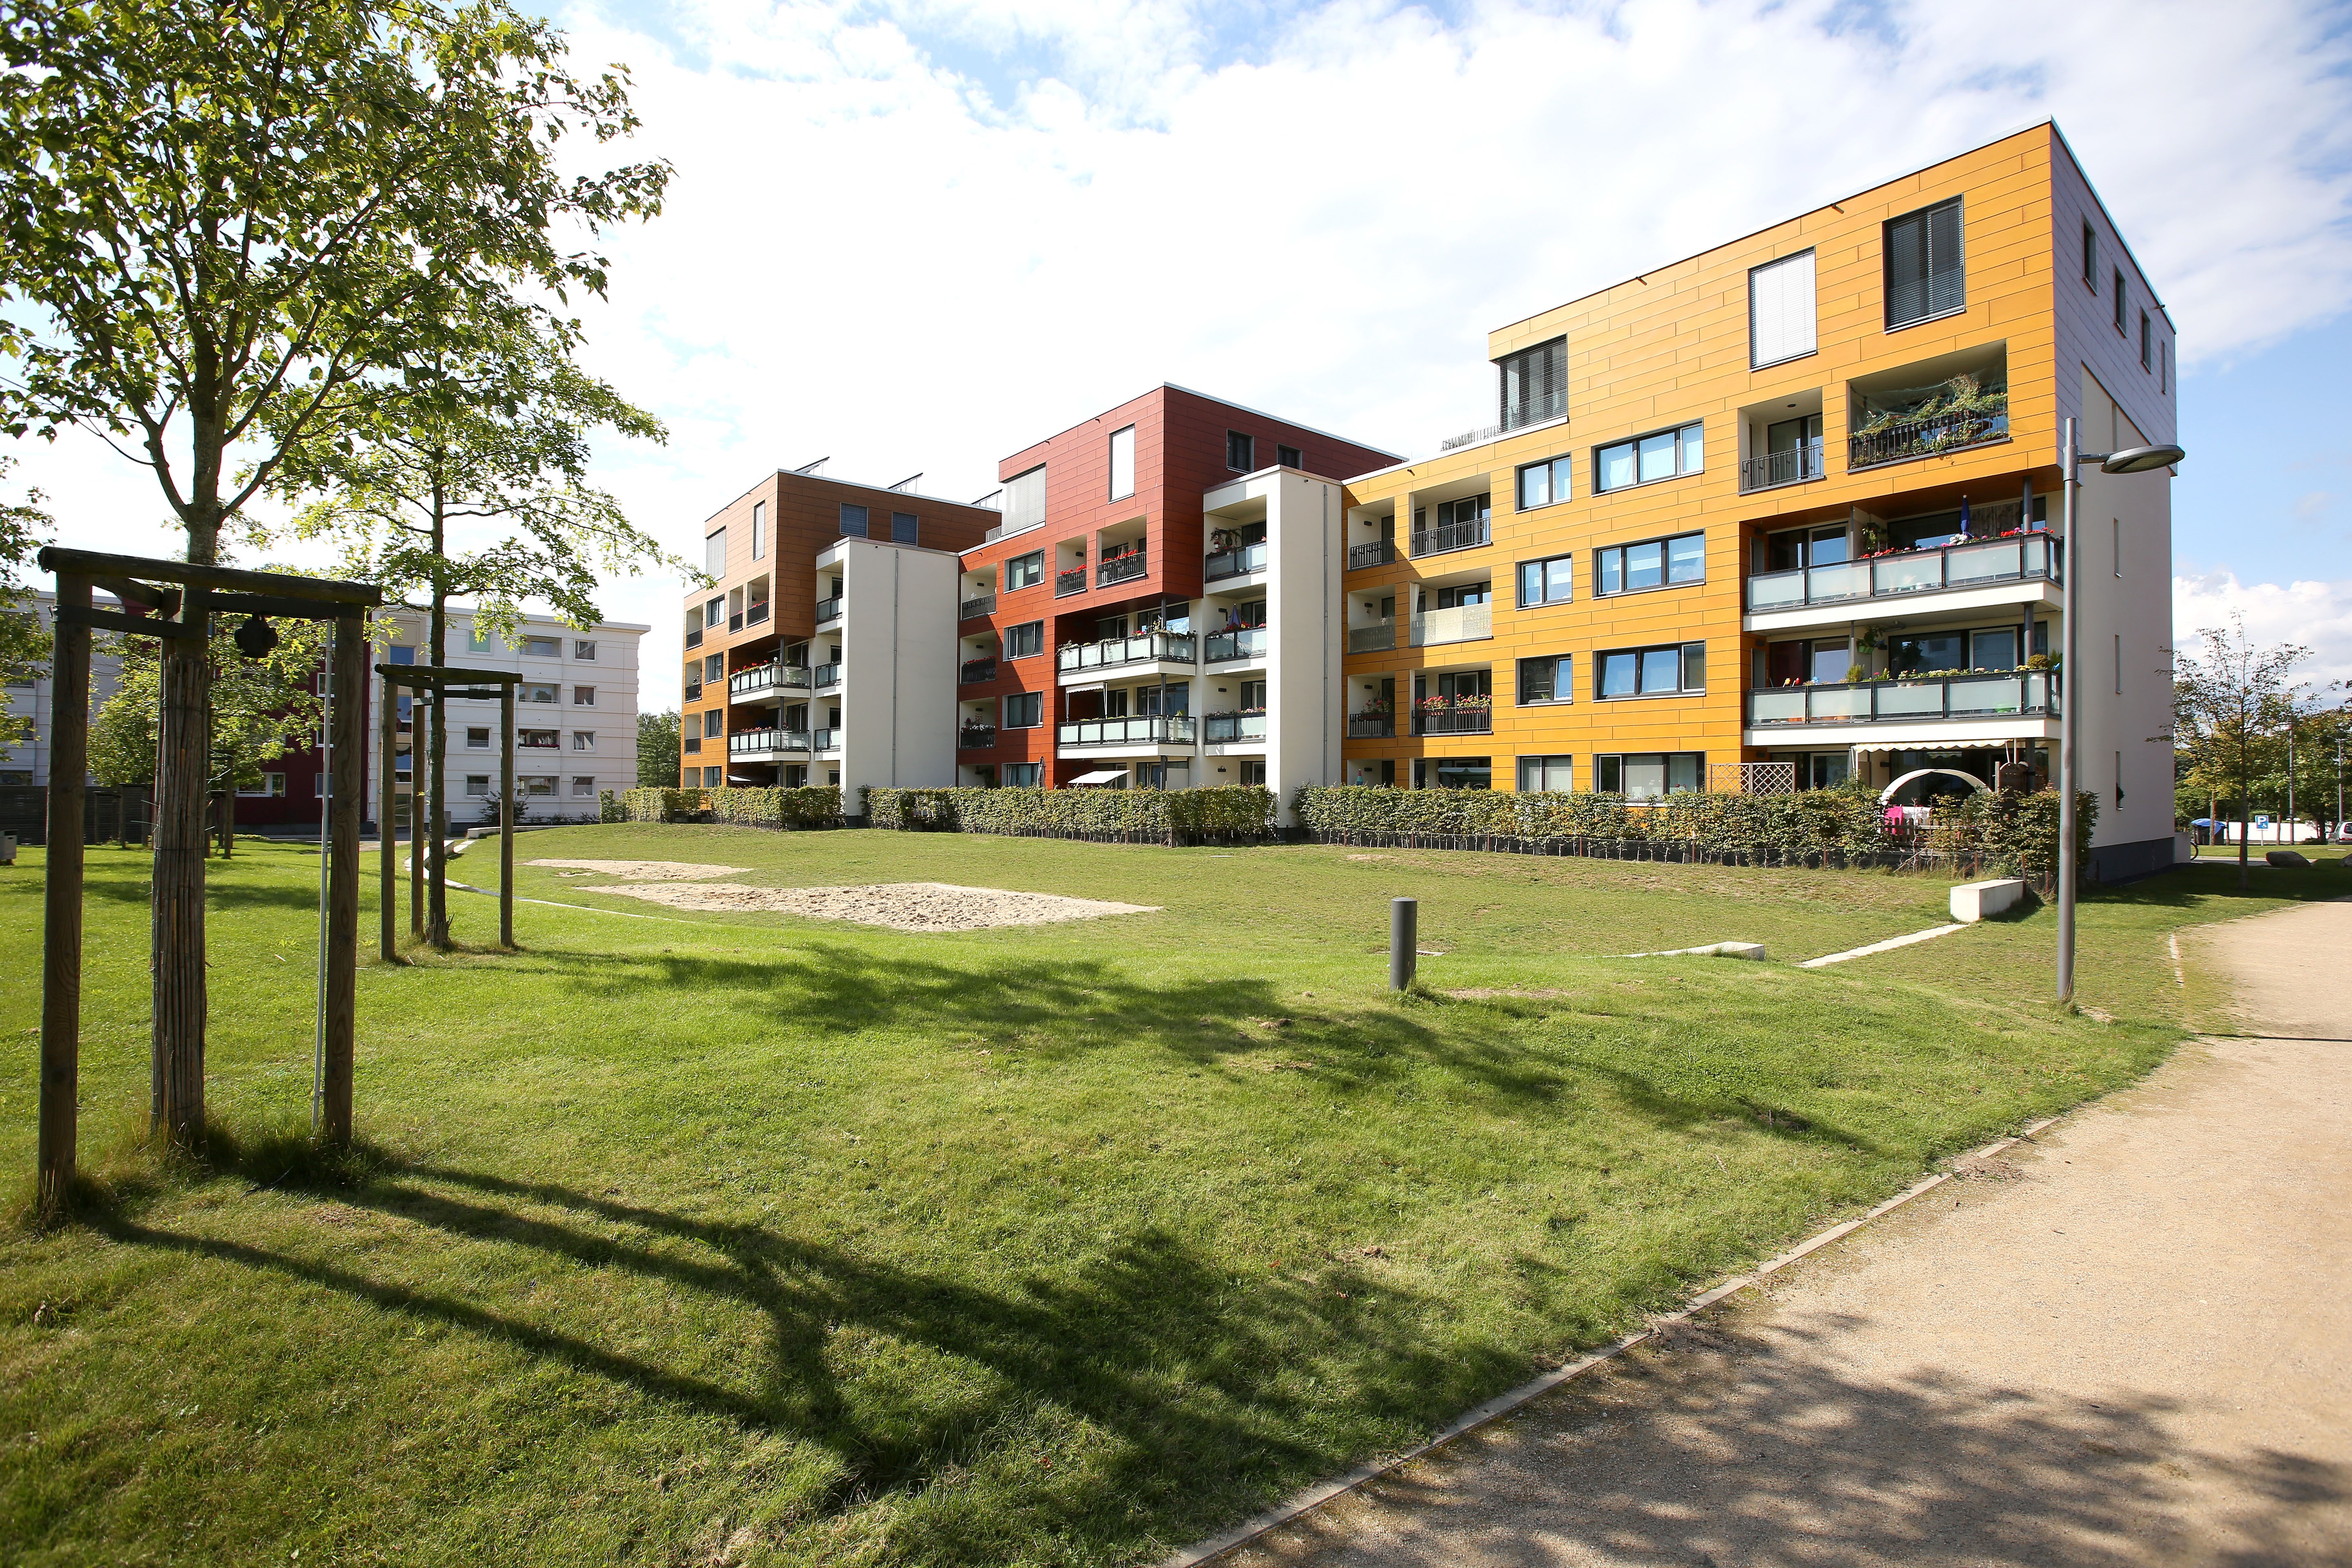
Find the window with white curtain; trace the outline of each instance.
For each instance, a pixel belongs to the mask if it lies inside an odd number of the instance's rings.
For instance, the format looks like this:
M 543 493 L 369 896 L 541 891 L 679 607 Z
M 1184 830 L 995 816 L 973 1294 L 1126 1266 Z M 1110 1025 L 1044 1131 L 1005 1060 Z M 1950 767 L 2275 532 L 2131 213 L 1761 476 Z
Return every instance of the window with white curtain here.
M 722 527 L 706 536 L 706 574 L 715 579 L 726 575 L 726 530 Z
M 1041 465 L 1005 481 L 1000 493 L 1003 508 L 1003 531 L 1008 533 L 1044 524 L 1045 515 L 1045 468 Z
M 1135 490 L 1135 426 L 1129 426 L 1113 433 L 1109 438 L 1109 500 L 1116 500 L 1131 496 Z
M 1749 270 L 1751 367 L 1759 368 L 1811 353 L 1816 350 L 1815 253 L 1811 249 Z
M 751 517 L 751 555 L 753 560 L 763 559 L 765 554 L 766 531 L 766 502 L 754 502 Z

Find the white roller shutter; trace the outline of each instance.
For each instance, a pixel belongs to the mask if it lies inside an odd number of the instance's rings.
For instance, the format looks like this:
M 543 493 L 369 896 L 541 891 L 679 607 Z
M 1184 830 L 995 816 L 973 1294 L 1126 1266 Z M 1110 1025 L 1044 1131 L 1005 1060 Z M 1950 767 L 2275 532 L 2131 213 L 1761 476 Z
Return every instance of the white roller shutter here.
M 1809 250 L 1750 270 L 1751 366 L 1759 368 L 1814 352 L 1816 346 L 1815 252 Z

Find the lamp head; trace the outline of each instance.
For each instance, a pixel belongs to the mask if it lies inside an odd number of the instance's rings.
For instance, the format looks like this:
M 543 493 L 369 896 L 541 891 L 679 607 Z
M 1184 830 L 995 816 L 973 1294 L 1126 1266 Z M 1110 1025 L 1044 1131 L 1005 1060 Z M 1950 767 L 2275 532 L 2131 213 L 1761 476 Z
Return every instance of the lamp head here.
M 274 627 L 259 615 L 251 615 L 233 632 L 233 640 L 242 655 L 248 660 L 258 660 L 264 658 L 278 645 L 279 637 Z
M 2152 445 L 2124 449 L 2107 455 L 2101 462 L 2102 471 L 2110 474 L 2131 474 L 2178 465 L 2185 458 L 2185 449 L 2176 445 Z

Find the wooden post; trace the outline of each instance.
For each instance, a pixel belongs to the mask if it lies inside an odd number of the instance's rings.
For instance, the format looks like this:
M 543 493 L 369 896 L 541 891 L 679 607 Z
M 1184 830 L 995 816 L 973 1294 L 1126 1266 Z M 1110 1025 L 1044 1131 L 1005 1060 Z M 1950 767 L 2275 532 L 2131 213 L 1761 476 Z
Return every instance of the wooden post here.
M 382 679 L 382 700 L 379 724 L 380 746 L 379 826 L 380 954 L 383 963 L 394 963 L 397 958 L 396 924 L 397 898 L 396 851 L 394 820 L 395 800 L 394 760 L 396 689 L 388 675 Z
M 327 1142 L 342 1147 L 352 1141 L 355 1038 L 355 971 L 359 912 L 361 805 L 365 787 L 362 761 L 365 730 L 362 703 L 358 700 L 367 686 L 367 644 L 363 621 L 355 615 L 335 620 L 332 647 L 333 712 L 331 721 L 329 790 L 329 867 L 325 1062 L 322 1077 L 322 1130 Z
M 412 938 L 422 941 L 425 934 L 425 837 L 419 813 L 425 799 L 419 741 L 424 726 L 425 689 L 420 687 L 411 692 L 411 718 L 410 722 L 412 773 L 409 798 L 410 827 L 410 933 Z
M 209 610 L 206 592 L 191 584 L 184 592 L 180 619 L 193 636 L 165 637 L 162 654 L 163 696 L 154 810 L 151 903 L 152 1000 L 152 1127 L 173 1145 L 193 1149 L 202 1144 L 205 1130 L 205 1064 L 208 1000 L 205 908 L 209 749 Z
M 515 692 L 512 683 L 501 683 L 501 744 L 499 938 L 502 946 L 510 949 L 515 945 L 513 931 L 513 827 L 515 813 L 514 793 L 516 788 L 514 725 L 515 712 Z
M 44 962 L 38 1107 L 37 1210 L 45 1216 L 59 1213 L 69 1200 L 76 1163 L 78 1127 L 78 1058 L 83 925 L 84 817 L 89 721 L 90 628 L 55 616 L 51 738 L 45 858 Z M 57 609 L 89 609 L 92 585 L 86 576 L 58 575 Z

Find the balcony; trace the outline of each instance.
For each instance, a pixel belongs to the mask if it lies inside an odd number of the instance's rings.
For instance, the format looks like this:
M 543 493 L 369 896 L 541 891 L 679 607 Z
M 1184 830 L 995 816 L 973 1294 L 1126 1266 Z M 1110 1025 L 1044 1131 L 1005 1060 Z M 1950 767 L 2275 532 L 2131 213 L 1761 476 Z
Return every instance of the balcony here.
M 1492 605 L 1484 603 L 1432 610 L 1412 615 L 1409 624 L 1410 647 L 1429 647 L 1492 637 Z
M 1210 664 L 1244 659 L 1264 659 L 1268 647 L 1268 635 L 1265 627 L 1252 627 L 1210 634 L 1206 640 L 1206 662 Z
M 1433 700 L 1445 705 L 1417 708 L 1412 716 L 1412 732 L 1419 736 L 1487 735 L 1493 732 L 1493 715 L 1491 706 L 1458 707 L 1439 699 Z
M 842 677 L 842 667 L 840 663 L 835 662 L 814 667 L 812 672 L 812 688 L 820 690 L 839 686 Z
M 992 658 L 964 660 L 960 668 L 960 684 L 977 684 L 993 679 L 996 676 L 998 661 Z
M 743 619 L 746 626 L 756 626 L 767 622 L 770 617 L 770 605 L 764 601 L 750 605 Z
M 736 633 L 742 630 L 744 624 L 744 616 L 741 612 L 731 613 L 729 621 L 729 629 L 730 633 Z
M 1204 559 L 1203 581 L 1213 581 L 1246 574 L 1265 568 L 1267 562 L 1267 545 L 1260 542 L 1212 554 Z
M 820 752 L 839 749 L 840 742 L 840 731 L 836 728 L 827 727 L 814 729 L 810 731 L 810 746 L 813 751 Z
M 2002 414 L 1953 413 L 1892 421 L 1873 431 L 1849 437 L 1849 472 L 2008 440 L 2009 416 Z
M 1751 576 L 1748 584 L 1748 609 L 1752 613 L 2019 581 L 2058 581 L 2060 554 L 2049 534 L 2035 532 L 1872 557 L 1864 560 Z
M 1821 437 L 1813 437 L 1787 449 L 1749 458 L 1741 461 L 1739 487 L 1742 494 L 1820 479 L 1824 475 L 1824 444 Z
M 1055 597 L 1068 596 L 1085 592 L 1087 586 L 1087 569 L 1082 564 L 1076 567 L 1055 572 L 1054 593 Z
M 1396 647 L 1396 623 L 1392 620 L 1383 620 L 1375 625 L 1349 628 L 1348 636 L 1348 652 L 1356 654 L 1390 650 Z
M 1194 721 L 1187 716 L 1113 718 L 1065 722 L 1057 726 L 1057 745 L 1064 746 L 1135 745 L 1179 743 L 1190 745 L 1194 741 Z
M 1790 687 L 1752 691 L 1748 696 L 1749 725 L 1757 728 L 1926 721 L 1996 717 L 2053 717 L 2061 711 L 2048 672 L 2038 670 Z
M 1393 563 L 1397 558 L 1393 539 L 1384 539 L 1374 542 L 1356 545 L 1349 548 L 1347 560 L 1347 569 L 1351 571 Z
M 1262 711 L 1208 715 L 1203 719 L 1205 742 L 1212 744 L 1250 741 L 1263 741 L 1266 735 L 1266 715 Z
M 703 641 L 703 630 L 699 626 L 686 630 L 684 647 L 689 650 L 700 647 Z
M 1564 390 L 1535 395 L 1503 410 L 1501 421 L 1497 425 L 1466 432 L 1443 440 L 1440 451 L 1447 451 L 1493 439 L 1514 431 L 1564 417 L 1569 410 Z
M 815 608 L 814 624 L 820 626 L 829 622 L 838 620 L 842 615 L 842 598 L 838 595 L 831 598 L 819 602 Z
M 960 750 L 976 750 L 992 749 L 995 746 L 998 731 L 994 725 L 965 724 L 959 729 L 957 744 Z
M 729 679 L 730 700 L 738 700 L 777 689 L 806 689 L 812 678 L 807 668 L 772 662 L 734 673 Z
M 1346 733 L 1348 739 L 1388 739 L 1394 737 L 1394 721 L 1391 715 L 1385 713 L 1360 713 L 1348 718 Z
M 771 752 L 801 752 L 809 750 L 810 734 L 804 731 L 767 728 L 734 733 L 728 737 L 728 750 L 730 757 L 754 756 Z
M 703 684 L 698 681 L 686 683 L 683 689 L 683 697 L 686 701 L 692 701 L 699 700 L 703 691 Z
M 985 616 L 993 614 L 997 602 L 996 595 L 992 593 L 961 601 L 960 607 L 960 619 L 969 619 Z
M 1491 539 L 1491 519 L 1481 518 L 1440 525 L 1431 529 L 1412 532 L 1410 537 L 1410 554 L 1415 558 L 1486 545 Z
M 1064 672 L 1085 669 L 1105 669 L 1135 664 L 1171 662 L 1192 665 L 1196 659 L 1196 638 L 1191 634 L 1155 632 L 1086 644 L 1065 647 L 1057 650 L 1057 668 Z
M 1097 574 L 1097 586 L 1103 587 L 1140 578 L 1145 575 L 1148 568 L 1145 552 L 1139 548 L 1125 554 L 1103 559 L 1098 563 Z

